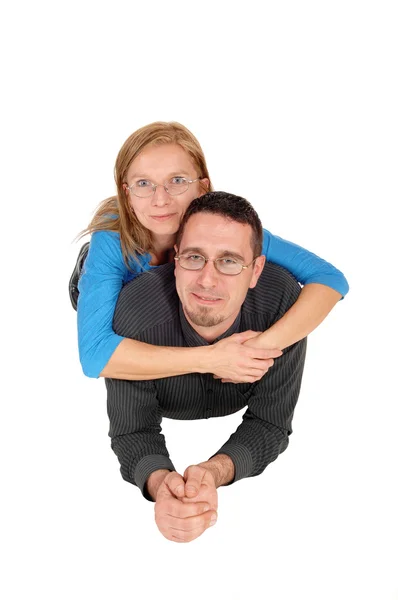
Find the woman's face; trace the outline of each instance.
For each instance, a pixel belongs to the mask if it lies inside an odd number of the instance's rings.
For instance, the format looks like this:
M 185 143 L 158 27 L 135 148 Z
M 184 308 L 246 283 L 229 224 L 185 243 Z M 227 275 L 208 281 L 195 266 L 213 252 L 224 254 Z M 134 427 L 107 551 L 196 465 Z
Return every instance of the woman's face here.
M 170 195 L 163 186 L 173 178 L 185 178 L 189 180 L 196 180 L 199 174 L 187 153 L 177 144 L 165 144 L 146 148 L 132 162 L 127 173 L 127 183 L 129 187 L 136 183 L 135 190 L 139 187 L 147 189 L 150 183 L 158 185 L 154 194 L 148 197 L 137 197 L 132 190 L 126 189 L 130 206 L 134 211 L 140 223 L 154 234 L 154 239 L 175 234 L 179 227 L 180 221 L 187 207 L 194 199 L 202 194 L 200 186 L 201 181 L 207 188 L 209 183 L 207 179 L 202 179 L 190 184 L 186 191 L 178 195 Z

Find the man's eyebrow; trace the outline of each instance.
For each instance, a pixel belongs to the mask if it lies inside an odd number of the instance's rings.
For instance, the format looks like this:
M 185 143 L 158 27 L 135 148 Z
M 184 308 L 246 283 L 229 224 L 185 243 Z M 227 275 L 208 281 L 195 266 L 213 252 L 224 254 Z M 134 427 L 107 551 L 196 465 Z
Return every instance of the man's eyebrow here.
M 241 261 L 243 263 L 245 259 L 244 258 L 243 256 L 236 252 L 228 250 L 222 250 L 217 254 L 217 258 L 221 258 L 228 257 Z M 206 252 L 202 249 L 198 247 L 187 247 L 182 250 L 180 254 L 184 254 L 188 252 L 194 252 L 201 255 L 206 257 Z
M 194 252 L 198 254 L 204 255 L 204 251 L 200 248 L 196 247 L 188 247 L 186 248 L 185 248 L 180 252 L 181 254 L 189 252 Z
M 233 251 L 226 250 L 219 254 L 218 258 L 229 257 L 233 258 L 240 261 L 244 262 L 244 257 L 238 253 Z

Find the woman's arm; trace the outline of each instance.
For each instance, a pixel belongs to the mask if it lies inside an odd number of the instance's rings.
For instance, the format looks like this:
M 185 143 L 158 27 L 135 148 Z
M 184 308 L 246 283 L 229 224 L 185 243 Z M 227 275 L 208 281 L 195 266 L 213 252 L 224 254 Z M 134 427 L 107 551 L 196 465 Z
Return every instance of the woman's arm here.
M 268 347 L 264 348 L 256 345 L 252 347 L 243 344 L 251 338 L 258 339 L 258 332 L 247 331 L 239 334 L 235 334 L 212 345 L 192 348 L 155 346 L 135 340 L 126 338 L 119 344 L 99 376 L 118 379 L 141 380 L 148 380 L 187 374 L 192 373 L 212 373 L 219 378 L 227 379 L 235 383 L 252 383 L 259 380 L 273 364 L 273 359 L 278 358 L 281 354 L 280 350 Z
M 111 232 L 95 232 L 92 237 L 88 254 L 79 283 L 79 294 L 77 308 L 79 353 L 83 371 L 87 376 L 96 378 L 101 376 L 118 379 L 145 380 L 196 372 L 208 372 L 238 382 L 252 382 L 258 380 L 272 365 L 272 359 L 280 355 L 279 351 L 246 347 L 242 345 L 249 338 L 259 334 L 252 332 L 238 334 L 210 346 L 195 348 L 175 348 L 154 346 L 120 336 L 114 332 L 112 326 L 114 313 L 118 297 L 123 284 L 131 277 L 123 261 L 118 234 Z
M 269 329 L 253 340 L 248 341 L 247 345 L 266 348 L 278 348 L 283 349 L 304 338 L 316 328 L 326 317 L 335 305 L 349 290 L 348 282 L 342 273 L 329 263 L 301 247 L 276 236 L 264 229 L 264 238 L 263 251 L 268 261 L 282 266 L 291 272 L 304 287 L 297 301 L 283 317 Z
M 115 334 L 112 328 L 113 316 L 118 296 L 128 271 L 123 261 L 120 245 L 120 239 L 118 233 L 101 231 L 93 234 L 91 240 L 88 254 L 83 266 L 82 274 L 78 284 L 79 293 L 77 307 L 78 342 L 80 360 L 84 374 L 89 377 L 97 378 L 115 350 L 124 338 Z
M 256 338 L 250 340 L 245 344 L 258 348 L 278 348 L 282 350 L 299 341 L 311 333 L 326 317 L 335 305 L 342 297 L 340 293 L 331 288 L 321 284 L 307 284 L 302 290 L 299 297 L 293 306 L 284 314 L 280 320 Z

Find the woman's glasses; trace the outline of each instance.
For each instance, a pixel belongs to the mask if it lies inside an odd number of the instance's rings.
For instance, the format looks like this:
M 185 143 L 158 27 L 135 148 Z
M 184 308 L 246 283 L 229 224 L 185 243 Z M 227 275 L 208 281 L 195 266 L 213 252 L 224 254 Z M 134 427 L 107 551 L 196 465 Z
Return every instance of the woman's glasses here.
M 127 187 L 135 196 L 142 198 L 147 198 L 153 196 L 158 186 L 163 187 L 167 193 L 173 196 L 179 195 L 187 191 L 189 187 L 189 185 L 199 180 L 199 178 L 192 180 L 182 177 L 173 177 L 164 184 L 155 184 L 148 180 L 143 179 L 138 181 Z

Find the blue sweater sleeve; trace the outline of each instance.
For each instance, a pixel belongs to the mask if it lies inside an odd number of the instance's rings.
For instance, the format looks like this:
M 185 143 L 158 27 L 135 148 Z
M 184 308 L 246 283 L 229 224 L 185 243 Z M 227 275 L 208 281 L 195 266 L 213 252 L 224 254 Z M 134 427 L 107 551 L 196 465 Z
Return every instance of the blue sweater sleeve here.
M 114 332 L 112 326 L 114 313 L 119 293 L 129 272 L 123 260 L 120 243 L 119 233 L 106 231 L 93 233 L 91 240 L 89 250 L 78 285 L 79 293 L 77 308 L 78 340 L 80 361 L 85 375 L 89 377 L 98 377 L 117 347 L 124 338 Z
M 286 269 L 302 284 L 316 283 L 323 284 L 332 288 L 338 292 L 344 297 L 348 293 L 349 287 L 346 279 L 342 272 L 337 269 L 331 264 L 305 249 L 293 243 L 272 234 L 264 228 L 263 254 L 265 254 L 267 261 L 280 265 Z

